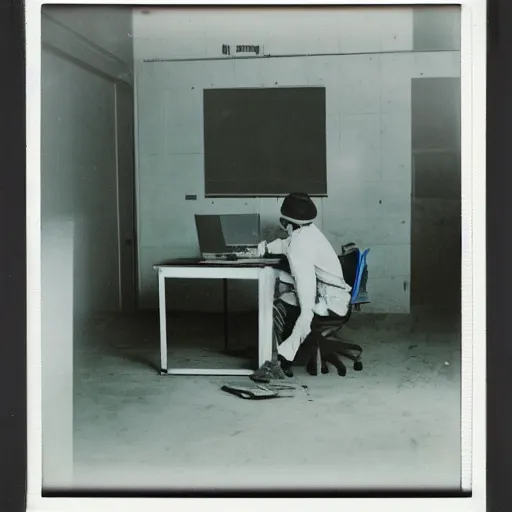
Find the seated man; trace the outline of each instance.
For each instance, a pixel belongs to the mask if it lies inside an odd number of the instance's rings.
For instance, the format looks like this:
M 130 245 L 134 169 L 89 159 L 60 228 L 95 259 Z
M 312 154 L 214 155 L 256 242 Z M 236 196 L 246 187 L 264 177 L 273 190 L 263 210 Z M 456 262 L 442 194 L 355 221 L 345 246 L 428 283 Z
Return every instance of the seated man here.
M 282 254 L 286 256 L 290 267 L 291 275 L 283 274 L 279 281 L 285 285 L 274 303 L 273 338 L 273 357 L 252 375 L 251 379 L 260 382 L 268 382 L 273 379 L 283 379 L 286 375 L 292 377 L 291 366 L 299 348 L 311 331 L 311 323 L 315 314 L 326 317 L 330 314 L 345 316 L 349 309 L 351 287 L 345 282 L 340 262 L 331 244 L 313 222 L 317 215 L 316 207 L 308 195 L 301 193 L 292 193 L 285 198 L 282 205 L 280 223 L 289 236 L 285 239 L 278 239 L 270 243 L 261 242 L 259 246 L 259 254 Z

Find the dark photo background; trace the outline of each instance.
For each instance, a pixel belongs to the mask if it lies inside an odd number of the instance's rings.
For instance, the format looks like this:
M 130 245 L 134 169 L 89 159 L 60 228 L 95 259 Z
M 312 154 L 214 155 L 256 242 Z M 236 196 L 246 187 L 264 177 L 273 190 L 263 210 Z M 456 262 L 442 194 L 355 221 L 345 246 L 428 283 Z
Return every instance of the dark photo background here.
M 506 403 L 512 389 L 510 366 L 512 359 L 512 346 L 509 341 L 510 319 L 508 292 L 512 289 L 512 273 L 510 265 L 512 258 L 512 242 L 504 227 L 512 224 L 512 203 L 510 199 L 512 192 L 512 153 L 510 141 L 512 130 L 512 99 L 509 92 L 512 86 L 512 76 L 509 62 L 512 49 L 512 32 L 509 28 L 512 21 L 512 3 L 502 0 L 488 0 L 487 104 L 487 323 L 487 468 L 488 511 L 510 510 L 511 504 L 508 475 L 512 469 L 512 410 Z
M 25 173 L 26 165 L 25 142 L 25 63 L 24 1 L 9 0 L 0 2 L 0 57 L 4 67 L 3 78 L 0 82 L 0 151 L 2 158 L 0 169 L 0 369 L 0 436 L 1 469 L 0 490 L 0 511 L 25 511 L 26 449 L 27 418 L 26 407 L 26 278 Z

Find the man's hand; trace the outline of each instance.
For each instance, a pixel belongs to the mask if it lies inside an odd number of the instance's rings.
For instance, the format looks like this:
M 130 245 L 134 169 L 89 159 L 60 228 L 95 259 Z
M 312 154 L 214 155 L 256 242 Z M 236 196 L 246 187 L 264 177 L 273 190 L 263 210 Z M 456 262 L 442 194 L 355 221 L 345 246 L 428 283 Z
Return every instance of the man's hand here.
M 264 257 L 267 251 L 267 246 L 266 241 L 263 241 L 258 244 L 257 253 L 258 251 L 258 257 Z

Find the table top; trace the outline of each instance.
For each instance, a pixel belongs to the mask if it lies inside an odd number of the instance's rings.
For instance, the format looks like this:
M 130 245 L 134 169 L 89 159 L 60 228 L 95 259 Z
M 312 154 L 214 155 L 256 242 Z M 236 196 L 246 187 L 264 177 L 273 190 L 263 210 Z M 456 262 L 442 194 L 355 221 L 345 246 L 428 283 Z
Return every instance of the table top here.
M 154 268 L 173 267 L 219 268 L 255 268 L 272 267 L 276 268 L 281 266 L 284 263 L 281 261 L 275 261 L 279 258 L 262 258 L 258 261 L 245 262 L 241 261 L 224 261 L 220 262 L 216 261 L 210 261 L 206 262 L 199 258 L 181 258 L 179 259 L 173 259 L 164 261 L 154 265 Z

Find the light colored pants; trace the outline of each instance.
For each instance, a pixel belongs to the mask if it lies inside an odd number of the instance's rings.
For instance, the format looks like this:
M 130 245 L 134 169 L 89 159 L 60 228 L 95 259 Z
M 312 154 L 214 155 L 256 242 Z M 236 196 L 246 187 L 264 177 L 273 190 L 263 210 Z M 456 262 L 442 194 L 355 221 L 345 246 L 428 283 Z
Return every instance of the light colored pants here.
M 293 361 L 301 344 L 300 338 L 292 334 L 296 322 L 300 314 L 300 307 L 291 305 L 279 299 L 274 302 L 273 315 L 273 359 L 276 360 L 278 354 L 290 362 Z

